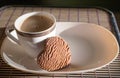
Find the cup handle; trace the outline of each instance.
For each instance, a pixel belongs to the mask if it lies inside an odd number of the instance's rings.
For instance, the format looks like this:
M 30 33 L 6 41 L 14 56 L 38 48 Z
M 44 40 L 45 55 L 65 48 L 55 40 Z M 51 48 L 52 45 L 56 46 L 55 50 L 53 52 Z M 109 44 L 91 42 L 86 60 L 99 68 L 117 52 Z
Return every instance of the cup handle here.
M 10 32 L 15 29 L 14 26 L 10 26 L 12 27 L 6 27 L 6 28 L 5 32 L 8 37 L 18 44 L 20 44 L 18 40 L 18 39 L 15 38 Z

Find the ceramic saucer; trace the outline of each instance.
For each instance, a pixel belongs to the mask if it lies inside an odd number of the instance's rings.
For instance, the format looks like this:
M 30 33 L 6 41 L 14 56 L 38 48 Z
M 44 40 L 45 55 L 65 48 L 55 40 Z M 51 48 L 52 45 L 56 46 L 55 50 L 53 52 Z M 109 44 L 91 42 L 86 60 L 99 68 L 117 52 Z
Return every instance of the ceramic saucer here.
M 76 73 L 92 71 L 98 69 L 107 65 L 110 63 L 118 56 L 119 50 L 118 42 L 117 41 L 113 34 L 109 31 L 101 26 L 95 24 L 76 22 L 57 22 L 56 33 L 56 35 L 61 36 L 69 45 L 71 50 L 72 58 L 71 64 L 67 67 L 57 71 L 50 72 L 40 69 L 36 62 L 36 59 L 31 57 L 25 53 L 25 51 L 22 47 L 18 45 L 7 37 L 4 40 L 2 44 L 1 50 L 1 54 L 4 61 L 9 65 L 15 68 L 26 72 L 42 74 L 59 73 Z M 16 37 L 18 37 L 17 36 L 15 31 L 10 32 Z

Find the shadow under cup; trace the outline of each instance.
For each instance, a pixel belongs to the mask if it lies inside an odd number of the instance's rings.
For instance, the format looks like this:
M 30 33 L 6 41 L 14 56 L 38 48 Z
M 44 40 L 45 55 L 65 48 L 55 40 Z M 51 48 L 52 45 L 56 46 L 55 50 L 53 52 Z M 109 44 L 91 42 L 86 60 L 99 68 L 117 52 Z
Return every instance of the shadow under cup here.
M 28 55 L 30 55 L 30 57 L 34 57 L 36 58 L 39 53 L 44 49 L 44 40 L 49 37 L 55 36 L 55 34 L 56 20 L 54 16 L 48 13 L 44 12 L 30 12 L 32 13 L 28 13 L 21 16 L 15 21 L 14 27 L 16 31 L 18 39 L 16 39 L 12 34 L 11 36 L 9 31 L 9 34 L 7 31 L 7 36 L 9 37 L 18 44 L 23 47 Z

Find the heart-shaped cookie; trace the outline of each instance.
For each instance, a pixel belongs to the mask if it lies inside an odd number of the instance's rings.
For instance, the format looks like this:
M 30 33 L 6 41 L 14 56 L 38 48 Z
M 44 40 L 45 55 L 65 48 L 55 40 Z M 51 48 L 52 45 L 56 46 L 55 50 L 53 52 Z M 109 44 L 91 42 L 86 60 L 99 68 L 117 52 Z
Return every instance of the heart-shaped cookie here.
M 43 52 L 40 53 L 37 58 L 37 62 L 40 68 L 41 68 L 48 71 L 52 71 L 60 69 L 69 65 L 71 60 L 71 56 L 70 49 L 68 45 L 62 38 L 55 36 L 56 37 L 51 37 L 45 40 L 45 46 Z

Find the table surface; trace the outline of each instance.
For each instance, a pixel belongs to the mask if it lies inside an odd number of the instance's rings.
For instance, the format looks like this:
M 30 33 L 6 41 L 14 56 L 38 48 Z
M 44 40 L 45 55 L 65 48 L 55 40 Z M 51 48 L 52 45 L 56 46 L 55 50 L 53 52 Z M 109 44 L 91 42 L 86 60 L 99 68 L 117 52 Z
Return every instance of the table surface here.
M 39 11 L 44 11 L 49 12 L 55 16 L 57 20 L 57 22 L 84 22 L 97 24 L 102 26 L 106 28 L 112 32 L 114 33 L 114 31 L 110 22 L 109 14 L 105 11 L 100 9 L 94 8 L 57 8 L 39 7 L 20 7 L 10 6 L 12 7 L 8 7 L 2 10 L 0 10 L 0 47 L 3 41 L 6 36 L 4 32 L 6 27 L 9 26 L 13 25 L 16 18 L 23 14 L 28 13 L 26 12 Z M 94 71 L 90 72 L 75 74 L 69 74 L 59 75 L 53 74 L 50 76 L 44 76 L 36 74 L 22 72 L 22 71 L 15 69 L 11 67 L 4 62 L 0 56 L 0 78 L 18 78 L 39 78 L 45 77 L 50 78 L 54 77 L 57 78 L 61 77 L 66 78 L 79 77 L 83 78 L 90 77 L 112 77 L 120 77 L 120 53 L 119 55 L 115 61 L 114 61 L 110 64 L 105 67 L 102 68 Z

